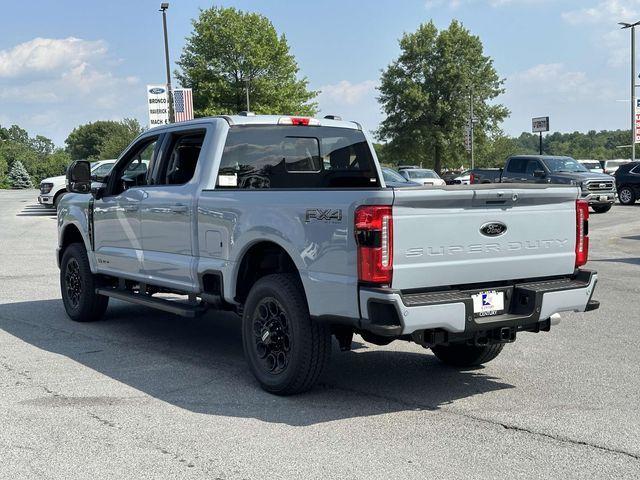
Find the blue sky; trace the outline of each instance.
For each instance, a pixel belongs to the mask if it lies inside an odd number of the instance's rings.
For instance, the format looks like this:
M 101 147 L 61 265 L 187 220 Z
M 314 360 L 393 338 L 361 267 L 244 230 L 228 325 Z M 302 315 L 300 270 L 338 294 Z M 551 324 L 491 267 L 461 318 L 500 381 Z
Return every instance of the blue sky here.
M 629 31 L 619 31 L 618 20 L 640 20 L 640 0 L 326 0 L 313 2 L 236 0 L 214 3 L 259 12 L 269 17 L 279 32 L 285 33 L 303 75 L 309 78 L 311 88 L 323 91 L 318 100 L 323 114 L 336 113 L 361 122 L 369 130 L 375 129 L 381 118 L 375 90 L 382 70 L 399 54 L 398 41 L 403 32 L 413 31 L 421 23 L 433 19 L 437 26 L 444 29 L 454 17 L 481 38 L 498 71 L 505 80 L 507 92 L 499 100 L 513 112 L 502 128 L 511 135 L 530 130 L 530 118 L 549 114 L 552 130 L 564 131 L 626 128 L 629 122 Z M 4 2 L 0 25 L 0 125 L 20 124 L 34 134 L 50 136 L 60 146 L 74 125 L 96 120 L 135 117 L 146 125 L 145 84 L 164 82 L 161 18 L 158 11 L 159 0 L 112 0 L 105 2 L 85 0 L 31 0 Z M 172 62 L 178 58 L 199 9 L 211 6 L 212 2 L 193 0 L 172 0 L 169 12 L 170 52 Z

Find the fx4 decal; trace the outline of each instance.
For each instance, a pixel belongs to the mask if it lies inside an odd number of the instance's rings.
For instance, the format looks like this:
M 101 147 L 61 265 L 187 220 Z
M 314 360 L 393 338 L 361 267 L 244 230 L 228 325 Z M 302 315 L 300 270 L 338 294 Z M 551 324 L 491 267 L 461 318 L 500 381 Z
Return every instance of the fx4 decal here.
M 313 221 L 332 222 L 342 222 L 342 209 L 307 209 L 305 213 L 305 222 L 309 223 Z

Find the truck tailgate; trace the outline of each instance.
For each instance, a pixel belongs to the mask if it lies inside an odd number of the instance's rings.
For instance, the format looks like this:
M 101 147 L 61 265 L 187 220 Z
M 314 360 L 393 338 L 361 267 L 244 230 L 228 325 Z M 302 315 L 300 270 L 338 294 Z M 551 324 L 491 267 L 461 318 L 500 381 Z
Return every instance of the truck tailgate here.
M 512 185 L 507 188 L 502 185 L 477 185 L 470 187 L 447 187 L 440 189 L 395 189 L 393 209 L 393 288 L 402 290 L 571 274 L 574 270 L 575 259 L 576 223 L 575 202 L 579 195 L 577 187 L 563 186 Z M 497 236 L 503 226 L 507 229 Z

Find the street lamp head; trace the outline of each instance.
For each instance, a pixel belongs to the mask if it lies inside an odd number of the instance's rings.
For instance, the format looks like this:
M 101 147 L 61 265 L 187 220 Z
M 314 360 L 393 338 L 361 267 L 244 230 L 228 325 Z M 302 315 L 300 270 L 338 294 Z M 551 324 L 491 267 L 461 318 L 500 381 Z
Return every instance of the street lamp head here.
M 640 25 L 640 21 L 634 23 L 622 22 L 618 22 L 619 25 L 621 25 L 621 29 L 625 29 L 633 27 Z
M 163 11 L 167 10 L 169 7 L 169 3 L 167 2 L 163 2 L 162 4 L 161 2 L 160 10 Z

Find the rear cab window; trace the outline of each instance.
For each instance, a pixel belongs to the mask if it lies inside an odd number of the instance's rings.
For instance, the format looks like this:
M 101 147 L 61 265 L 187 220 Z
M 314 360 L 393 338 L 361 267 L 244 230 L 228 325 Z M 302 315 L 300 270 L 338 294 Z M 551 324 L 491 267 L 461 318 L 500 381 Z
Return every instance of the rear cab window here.
M 380 186 L 376 168 L 369 146 L 361 130 L 335 127 L 274 125 L 238 125 L 230 127 L 223 152 L 217 180 L 216 188 L 226 189 L 369 188 Z

